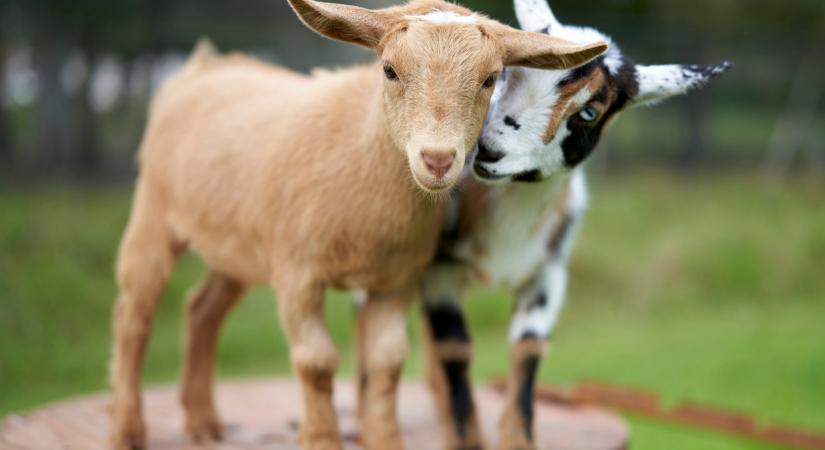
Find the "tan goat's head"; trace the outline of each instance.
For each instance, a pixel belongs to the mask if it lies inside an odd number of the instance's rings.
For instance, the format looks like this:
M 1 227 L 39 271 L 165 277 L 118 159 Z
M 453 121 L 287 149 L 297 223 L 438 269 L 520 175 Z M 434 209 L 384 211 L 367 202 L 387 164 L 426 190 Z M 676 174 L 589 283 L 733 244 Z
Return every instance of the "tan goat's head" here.
M 288 0 L 307 27 L 327 37 L 364 46 L 374 50 L 380 56 L 383 82 L 383 99 L 387 130 L 397 146 L 405 151 L 413 177 L 421 188 L 430 192 L 440 192 L 449 189 L 459 177 L 467 154 L 473 147 L 480 133 L 496 80 L 505 65 L 547 69 L 564 69 L 583 65 L 607 51 L 607 44 L 603 42 L 580 45 L 544 34 L 516 30 L 456 5 L 436 0 L 418 0 L 402 6 L 379 10 L 370 10 L 353 6 L 318 2 L 311 0 Z

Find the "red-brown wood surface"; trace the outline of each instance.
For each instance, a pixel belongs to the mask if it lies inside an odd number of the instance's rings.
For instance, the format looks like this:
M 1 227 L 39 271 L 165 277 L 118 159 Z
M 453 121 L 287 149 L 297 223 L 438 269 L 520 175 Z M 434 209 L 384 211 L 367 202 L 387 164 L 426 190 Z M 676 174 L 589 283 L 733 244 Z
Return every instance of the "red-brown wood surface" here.
M 196 446 L 184 436 L 182 429 L 182 412 L 177 401 L 177 393 L 173 386 L 147 389 L 144 397 L 145 413 L 148 424 L 150 449 L 173 449 L 190 450 L 207 448 L 217 450 L 296 449 L 296 431 L 301 405 L 298 385 L 292 380 L 223 381 L 217 387 L 217 401 L 223 418 L 228 427 L 226 439 L 218 444 Z M 0 448 L 4 450 L 105 449 L 110 426 L 107 410 L 109 397 L 102 394 L 60 402 L 26 414 L 7 417 L 0 423 Z M 629 435 L 628 427 L 617 415 L 598 408 L 583 406 L 557 406 L 537 405 L 536 426 L 539 449 L 590 450 L 617 450 L 625 448 Z M 436 420 L 428 390 L 420 382 L 404 381 L 398 409 L 408 450 L 442 450 L 441 432 Z M 352 382 L 341 382 L 336 385 L 336 403 L 340 412 L 342 433 L 348 450 L 357 448 L 357 428 L 353 417 L 354 395 Z M 479 388 L 476 394 L 481 418 L 488 443 L 494 443 L 497 419 L 502 407 L 502 397 L 489 389 Z

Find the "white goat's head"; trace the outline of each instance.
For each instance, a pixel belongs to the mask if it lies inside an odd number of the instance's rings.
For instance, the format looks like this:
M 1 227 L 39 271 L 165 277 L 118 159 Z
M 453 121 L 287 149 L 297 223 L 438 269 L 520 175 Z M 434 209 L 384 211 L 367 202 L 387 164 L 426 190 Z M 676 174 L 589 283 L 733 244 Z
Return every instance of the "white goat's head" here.
M 610 43 L 610 50 L 603 56 L 573 70 L 536 70 L 528 68 L 510 68 L 499 78 L 472 170 L 477 177 L 487 181 L 538 181 L 574 168 L 588 157 L 598 142 L 603 130 L 619 112 L 636 105 L 651 104 L 702 86 L 732 67 L 729 62 L 708 66 L 682 65 L 663 65 L 651 66 L 637 65 L 624 56 L 608 37 L 591 28 L 566 26 L 558 22 L 545 0 L 515 0 L 516 13 L 522 29 L 537 31 L 582 44 L 605 41 Z
M 405 151 L 413 177 L 422 189 L 432 192 L 440 192 L 450 188 L 458 178 L 467 154 L 478 139 L 497 78 L 505 65 L 511 65 L 545 69 L 563 69 L 581 66 L 607 51 L 607 43 L 595 41 L 582 45 L 544 34 L 516 30 L 452 4 L 438 0 L 418 0 L 402 6 L 379 10 L 307 0 L 288 0 L 307 27 L 327 37 L 368 47 L 378 53 L 382 61 L 383 99 L 387 130 L 397 146 Z

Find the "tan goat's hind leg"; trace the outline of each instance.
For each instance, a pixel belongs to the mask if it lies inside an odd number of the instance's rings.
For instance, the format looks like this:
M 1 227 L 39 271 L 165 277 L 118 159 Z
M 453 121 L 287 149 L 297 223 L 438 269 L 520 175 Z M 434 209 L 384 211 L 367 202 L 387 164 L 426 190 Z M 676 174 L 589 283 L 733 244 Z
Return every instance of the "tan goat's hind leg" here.
M 299 440 L 302 448 L 308 450 L 341 450 L 337 417 L 333 404 L 333 380 L 338 364 L 338 355 L 324 322 L 324 289 L 321 285 L 309 283 L 303 284 L 295 281 L 300 277 L 290 277 L 288 282 L 276 284 L 279 316 L 289 341 L 292 365 L 301 382 L 303 398 L 303 417 L 300 426 Z
M 131 218 L 122 242 L 118 258 L 117 276 L 120 292 L 114 308 L 113 321 L 114 343 L 110 377 L 113 393 L 112 416 L 113 420 L 112 437 L 113 447 L 118 450 L 146 448 L 146 433 L 141 410 L 140 375 L 143 360 L 157 303 L 162 294 L 180 249 L 175 243 L 162 221 L 162 217 L 147 204 L 145 196 L 137 196 Z
M 403 448 L 397 416 L 397 391 L 403 363 L 408 352 L 408 345 L 406 331 L 406 319 L 413 296 L 409 291 L 404 294 L 369 298 L 359 312 L 363 336 L 363 351 L 364 371 L 361 420 L 361 440 L 365 450 L 394 450 Z
M 207 276 L 201 286 L 188 300 L 185 307 L 186 331 L 185 361 L 182 374 L 180 399 L 186 415 L 186 430 L 195 441 L 217 440 L 222 437 L 222 427 L 214 406 L 212 384 L 216 350 L 219 332 L 225 318 L 242 297 L 246 288 L 240 283 L 219 273 L 212 271 Z

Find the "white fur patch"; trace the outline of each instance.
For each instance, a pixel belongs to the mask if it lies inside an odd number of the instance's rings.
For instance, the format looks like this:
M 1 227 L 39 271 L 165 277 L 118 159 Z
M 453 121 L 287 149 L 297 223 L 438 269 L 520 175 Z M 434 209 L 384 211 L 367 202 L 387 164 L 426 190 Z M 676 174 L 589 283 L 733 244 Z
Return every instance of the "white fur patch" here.
M 625 60 L 618 56 L 609 55 L 605 57 L 604 64 L 608 69 L 611 75 L 616 76 L 618 75 L 620 70 L 625 63 Z
M 511 184 L 506 187 L 492 189 L 490 193 L 493 202 L 491 211 L 479 228 L 467 241 L 462 242 L 457 251 L 457 256 L 470 262 L 474 267 L 472 273 L 480 277 L 475 281 L 501 288 L 517 288 L 540 272 L 547 261 L 549 240 L 553 230 L 563 218 L 553 209 L 548 209 L 548 205 L 555 205 L 563 191 L 560 187 L 566 178 L 549 179 L 539 183 Z M 578 179 L 571 180 L 570 205 L 571 212 L 583 210 L 586 200 L 585 185 L 578 169 L 571 175 Z M 474 248 L 483 248 L 482 256 L 474 253 Z M 572 245 L 572 238 L 569 243 L 563 242 L 563 248 Z
M 553 14 L 546 0 L 515 0 L 514 4 L 517 18 L 522 29 L 529 31 L 537 32 L 547 27 L 553 28 L 560 25 Z
M 533 304 L 529 299 L 521 302 L 512 318 L 508 338 L 511 343 L 517 342 L 524 336 L 531 333 L 542 338 L 548 337 L 556 324 L 564 302 L 567 280 L 566 266 L 564 261 L 553 261 L 544 268 L 538 288 L 545 296 L 547 302 L 542 306 Z M 538 295 L 537 291 L 532 295 Z
M 575 216 L 579 216 L 583 214 L 587 208 L 589 199 L 585 173 L 582 168 L 577 168 L 571 175 L 571 180 L 568 204 L 568 211 Z
M 637 75 L 639 86 L 639 92 L 638 101 L 643 102 L 653 101 L 654 102 L 675 95 L 682 94 L 699 82 L 699 77 L 685 71 L 680 65 L 660 65 L 658 66 L 637 66 Z
M 676 65 L 655 65 L 649 66 L 637 65 L 636 69 L 639 86 L 639 92 L 636 102 L 652 104 L 670 97 L 683 94 L 692 89 L 702 86 L 712 77 L 724 72 L 730 66 L 724 65 L 715 66 L 711 71 L 698 71 L 688 66 Z
M 546 259 L 546 248 L 545 243 L 556 220 L 548 220 L 536 229 L 536 217 L 540 214 L 542 207 L 550 202 L 555 193 L 549 182 L 540 183 L 511 185 L 509 190 L 497 190 L 494 195 L 505 196 L 495 200 L 495 205 L 480 229 L 474 233 L 473 241 L 464 242 L 467 246 L 459 249 L 460 256 L 475 266 L 474 273 L 482 275 L 482 281 L 497 287 L 514 288 L 529 280 L 536 270 Z M 483 256 L 474 256 L 472 248 L 477 245 L 486 250 Z
M 406 16 L 406 20 L 419 20 L 441 25 L 452 24 L 478 24 L 480 21 L 480 17 L 476 14 L 468 15 L 470 16 L 461 15 L 451 11 L 444 11 L 436 10 L 425 15 L 413 16 Z
M 352 294 L 353 301 L 356 307 L 360 307 L 364 305 L 368 298 L 368 293 L 364 290 L 354 290 Z

